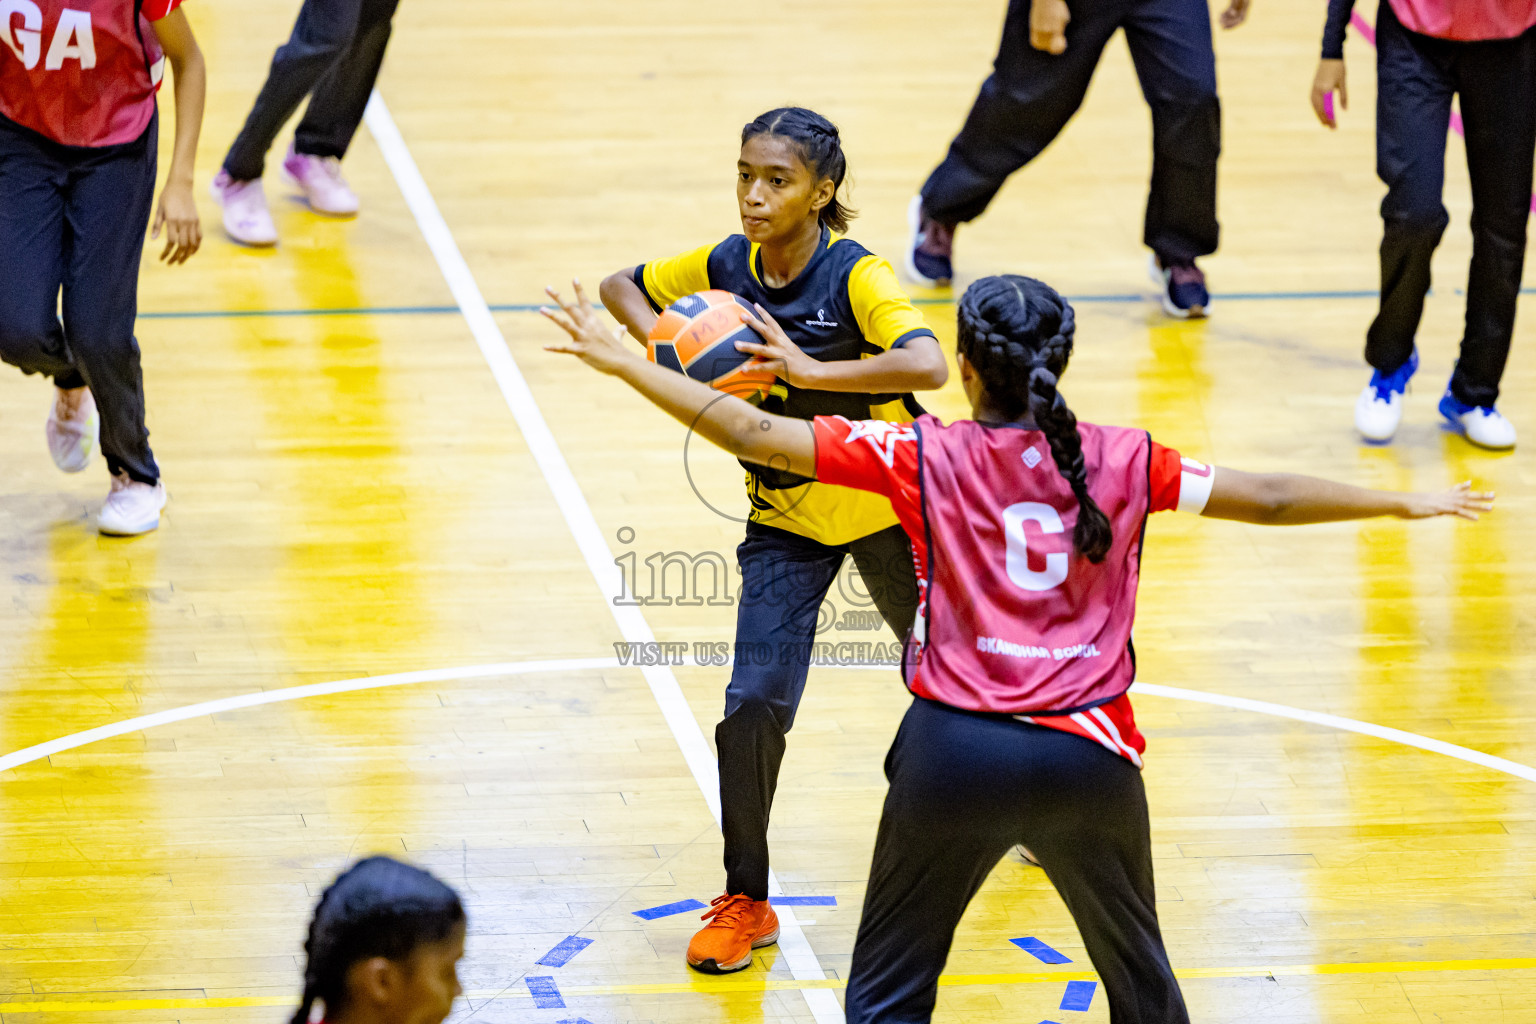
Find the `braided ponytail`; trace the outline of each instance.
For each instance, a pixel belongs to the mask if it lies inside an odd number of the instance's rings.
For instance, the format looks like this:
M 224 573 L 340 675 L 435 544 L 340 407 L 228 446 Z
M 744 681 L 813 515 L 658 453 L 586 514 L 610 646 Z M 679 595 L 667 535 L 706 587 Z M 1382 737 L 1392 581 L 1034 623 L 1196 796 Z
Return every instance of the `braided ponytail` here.
M 1057 469 L 1069 485 L 1079 505 L 1073 546 L 1093 563 L 1102 563 L 1114 539 L 1109 519 L 1089 493 L 1086 468 L 1076 419 L 1057 387 L 1072 352 L 1076 321 L 1072 307 L 1052 288 L 1033 278 L 1010 275 L 982 278 L 969 287 L 958 304 L 959 350 L 977 370 L 991 403 L 1008 419 L 1017 419 L 1027 411 L 1048 440 Z
M 298 1008 L 290 1020 L 289 1024 L 309 1024 L 314 1004 L 317 1000 L 317 996 L 312 988 L 308 978 L 306 978 L 305 990 Z
M 353 964 L 375 957 L 403 961 L 420 945 L 444 941 L 467 920 L 462 904 L 455 891 L 425 871 L 382 855 L 361 860 L 341 874 L 323 893 L 315 909 L 304 946 L 307 959 L 301 1003 L 288 1024 L 308 1024 L 316 1002 L 320 1002 L 331 1016 L 347 1001 L 346 977 Z

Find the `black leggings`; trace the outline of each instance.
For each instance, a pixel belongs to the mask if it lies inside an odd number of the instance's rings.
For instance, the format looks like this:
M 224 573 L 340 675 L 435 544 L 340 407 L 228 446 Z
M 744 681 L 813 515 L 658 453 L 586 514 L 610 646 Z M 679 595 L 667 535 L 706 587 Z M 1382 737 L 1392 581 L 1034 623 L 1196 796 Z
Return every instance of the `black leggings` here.
M 262 177 L 265 157 L 278 133 L 306 96 L 311 96 L 308 107 L 295 132 L 295 150 L 303 155 L 343 158 L 360 122 L 382 64 L 398 0 L 304 0 L 290 39 L 275 52 L 268 77 L 241 131 L 224 160 L 224 167 L 236 180 L 251 180 Z
M 1526 247 L 1536 136 L 1536 28 L 1512 40 L 1459 42 L 1422 36 L 1405 28 L 1384 0 L 1377 19 L 1377 171 L 1389 190 L 1382 203 L 1381 292 L 1379 312 L 1367 335 L 1366 358 L 1373 368 L 1391 374 L 1411 358 L 1430 280 L 1431 258 L 1450 220 L 1442 201 L 1448 125 L 1453 95 L 1459 95 L 1473 203 L 1471 226 L 1473 244 L 1467 284 L 1465 329 L 1450 389 L 1458 400 L 1471 405 L 1494 405 L 1512 340 Z
M 1055 139 L 1082 103 L 1103 50 L 1117 30 L 1123 29 L 1152 119 L 1153 157 L 1143 241 L 1166 263 L 1181 263 L 1215 251 L 1219 236 L 1216 208 L 1217 162 L 1220 150 L 1220 115 L 1208 4 L 1203 0 L 1073 0 L 1065 54 L 1050 55 L 1029 46 L 1029 0 L 1011 0 L 993 73 L 985 80 L 961 131 L 952 142 L 948 154 L 921 189 L 926 213 L 943 222 L 964 222 L 979 217 L 1010 175 L 1031 161 Z
M 842 545 L 830 546 L 781 529 L 750 522 L 737 554 L 743 580 L 736 633 L 737 655 L 725 697 L 725 716 L 716 729 L 727 891 L 767 900 L 770 864 L 767 836 L 770 813 L 789 731 L 805 686 L 822 605 L 847 555 L 852 555 L 872 601 L 897 638 L 904 639 L 914 623 L 917 589 L 909 541 L 898 525 Z M 763 650 L 770 656 L 759 660 L 742 653 Z
M 149 445 L 139 345 L 134 337 L 139 272 L 156 180 L 157 118 L 131 143 L 98 148 L 63 146 L 0 116 L 0 358 L 26 372 L 48 375 L 59 388 L 90 387 L 100 414 L 100 446 L 110 472 L 153 484 L 160 472 Z
M 1082 737 L 996 715 L 975 714 L 917 698 L 906 715 L 885 763 L 889 783 L 847 986 L 847 1024 L 928 1022 L 934 1008 L 938 980 L 964 910 L 998 860 L 1016 843 L 1028 845 L 1069 908 L 1105 990 L 1113 1024 L 1186 1024 L 1188 1017 L 1162 941 L 1156 915 L 1147 805 L 1140 771 L 1127 760 Z

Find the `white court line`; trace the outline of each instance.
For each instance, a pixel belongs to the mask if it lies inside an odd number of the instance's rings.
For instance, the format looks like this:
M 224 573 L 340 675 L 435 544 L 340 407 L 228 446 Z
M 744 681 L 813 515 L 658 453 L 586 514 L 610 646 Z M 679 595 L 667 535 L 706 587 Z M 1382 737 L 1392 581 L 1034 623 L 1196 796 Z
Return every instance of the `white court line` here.
M 615 657 L 498 663 L 392 674 L 305 685 L 228 697 L 145 715 L 61 737 L 0 757 L 0 771 L 10 770 L 58 753 L 69 751 L 101 740 L 185 720 L 240 709 L 321 696 L 420 683 L 577 670 L 626 668 Z M 1149 696 L 1194 702 L 1278 717 L 1365 735 L 1463 761 L 1536 783 L 1536 767 L 1411 732 L 1308 709 L 1216 693 L 1140 682 L 1131 687 L 1133 696 Z M 847 670 L 873 670 L 868 666 L 817 666 Z M 684 660 L 688 667 L 719 667 L 699 666 L 691 657 Z
M 612 657 L 499 663 L 450 669 L 417 671 L 290 687 L 217 699 L 154 713 L 94 728 L 22 749 L 0 757 L 0 772 L 106 739 L 190 719 L 259 706 L 321 696 L 428 682 L 521 675 L 547 671 L 553 672 L 616 667 L 617 660 Z
M 1133 694 L 1154 696 L 1197 702 L 1280 717 L 1357 733 L 1444 755 L 1514 776 L 1529 781 L 1536 782 L 1536 768 L 1487 753 L 1413 733 L 1335 715 L 1245 698 L 1168 686 L 1137 682 L 1132 689 Z
M 380 94 L 374 91 L 367 108 L 365 119 L 523 435 L 591 572 L 600 596 L 614 617 L 623 639 L 631 643 L 653 643 L 654 635 L 638 608 L 613 605 L 612 596 L 622 593 L 619 567 L 481 292 Z M 721 820 L 717 763 L 669 666 L 643 667 L 642 673 L 717 823 Z M 795 980 L 822 980 L 827 977 L 789 907 L 781 909 L 779 949 Z M 840 1024 L 845 1018 L 832 991 L 810 988 L 802 993 L 817 1024 Z M 770 894 L 782 894 L 776 875 L 769 873 Z

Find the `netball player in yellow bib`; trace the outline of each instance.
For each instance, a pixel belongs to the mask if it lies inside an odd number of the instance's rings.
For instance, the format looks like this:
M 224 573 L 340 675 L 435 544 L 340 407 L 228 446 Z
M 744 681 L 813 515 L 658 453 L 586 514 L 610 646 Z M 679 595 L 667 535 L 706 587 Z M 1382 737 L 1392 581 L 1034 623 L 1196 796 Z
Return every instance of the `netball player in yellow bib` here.
M 837 197 L 847 169 L 836 126 L 802 107 L 769 111 L 744 127 L 736 184 L 743 233 L 687 253 L 619 271 L 602 282 L 602 301 L 636 338 L 644 341 L 661 308 L 686 295 L 711 288 L 732 291 L 759 306 L 761 343 L 740 347 L 773 362 L 779 381 L 763 404 L 770 411 L 808 420 L 821 414 L 909 422 L 921 411 L 909 392 L 943 386 L 948 372 L 936 338 L 900 286 L 889 263 L 842 235 L 851 213 Z M 844 559 L 850 553 L 887 624 L 903 641 L 913 621 L 918 596 L 910 548 L 886 497 L 822 483 L 772 468 L 748 467 L 749 522 L 737 554 L 743 577 L 736 635 L 737 656 L 726 692 L 725 717 L 716 730 L 727 882 L 686 953 L 691 967 L 716 974 L 749 967 L 753 949 L 775 942 L 779 924 L 768 902 L 767 824 L 785 744 L 805 683 L 820 606 Z M 768 651 L 771 658 L 743 658 L 742 651 Z

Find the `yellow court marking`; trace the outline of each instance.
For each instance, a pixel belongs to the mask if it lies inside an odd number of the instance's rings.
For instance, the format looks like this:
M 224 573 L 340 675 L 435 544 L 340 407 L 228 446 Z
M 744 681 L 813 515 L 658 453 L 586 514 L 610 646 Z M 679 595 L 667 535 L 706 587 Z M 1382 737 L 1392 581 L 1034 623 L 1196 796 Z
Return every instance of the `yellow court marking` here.
M 1174 974 L 1184 980 L 1219 978 L 1268 978 L 1298 976 L 1523 970 L 1536 970 L 1536 958 L 1277 965 L 1253 967 L 1214 967 L 1177 969 Z M 759 994 L 768 992 L 844 988 L 844 979 L 807 980 L 760 978 L 717 979 L 670 983 L 560 986 L 562 996 L 594 996 L 684 994 Z M 275 1007 L 293 1005 L 293 997 L 263 996 L 199 997 L 74 1001 L 0 1002 L 0 1014 L 41 1013 L 84 1013 L 121 1011 Z M 1093 971 L 943 975 L 938 983 L 943 987 L 1046 984 L 1098 979 Z M 527 989 L 519 984 L 502 990 L 465 993 L 465 999 L 472 1002 L 532 998 Z

